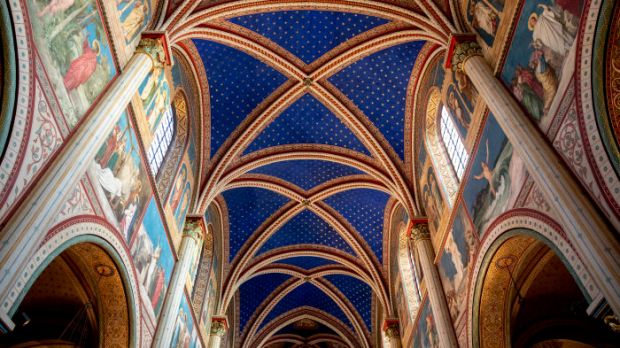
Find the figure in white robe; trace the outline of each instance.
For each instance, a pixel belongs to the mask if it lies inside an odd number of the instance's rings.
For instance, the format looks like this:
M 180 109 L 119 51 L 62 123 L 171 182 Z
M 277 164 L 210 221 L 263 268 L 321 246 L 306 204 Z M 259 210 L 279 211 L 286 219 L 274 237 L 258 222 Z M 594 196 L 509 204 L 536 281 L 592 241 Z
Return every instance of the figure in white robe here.
M 535 13 L 531 14 L 528 20 L 528 29 L 532 31 L 532 35 L 534 47 L 543 45 L 555 53 L 562 57 L 565 57 L 572 44 L 574 39 L 562 23 L 561 19 L 547 6 L 539 3 L 538 7 L 542 8 L 543 12 L 539 15 Z

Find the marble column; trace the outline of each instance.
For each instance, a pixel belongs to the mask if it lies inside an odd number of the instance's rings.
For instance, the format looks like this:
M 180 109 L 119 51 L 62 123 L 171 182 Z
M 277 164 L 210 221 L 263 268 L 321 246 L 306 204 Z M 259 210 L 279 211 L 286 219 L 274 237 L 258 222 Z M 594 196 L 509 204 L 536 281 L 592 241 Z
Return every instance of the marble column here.
M 458 347 L 456 336 L 453 327 L 449 310 L 437 268 L 434 262 L 435 255 L 429 232 L 427 219 L 414 219 L 411 223 L 411 234 L 422 270 L 430 304 L 435 322 L 441 347 Z
M 213 316 L 211 320 L 212 320 L 211 324 L 209 344 L 209 348 L 221 348 L 222 340 L 228 328 L 228 324 L 226 316 Z
M 75 189 L 101 147 L 144 80 L 153 69 L 170 63 L 170 56 L 168 52 L 164 33 L 144 35 L 133 56 L 93 108 L 85 117 L 73 134 L 63 145 L 56 156 L 52 158 L 45 172 L 34 182 L 19 205 L 0 228 L 0 298 L 5 299 L 9 296 L 19 296 L 19 288 L 24 280 L 19 278 L 29 259 L 37 249 L 65 201 L 66 196 Z M 7 321 L 11 310 L 10 306 L 6 306 L 10 308 L 0 308 L 0 319 L 12 330 L 13 324 Z
M 385 319 L 382 328 L 384 332 L 388 344 L 385 348 L 400 348 L 402 347 L 399 323 L 398 319 Z
M 160 315 L 152 346 L 159 347 L 169 347 L 171 342 L 182 299 L 190 267 L 195 258 L 199 256 L 198 249 L 201 240 L 206 233 L 206 224 L 202 216 L 192 216 L 186 218 L 183 234 L 183 236 L 178 254 L 178 258 L 173 270 Z
M 577 250 L 609 304 L 615 313 L 620 313 L 620 245 L 611 227 L 575 177 L 552 146 L 502 83 L 495 77 L 491 68 L 482 55 L 480 47 L 477 43 L 453 37 L 451 45 L 454 54 L 449 54 L 451 68 L 456 71 L 464 72 L 469 78 L 503 130 L 513 147 L 513 152 L 522 159 L 529 173 L 545 196 L 548 203 L 553 206 L 564 229 L 572 244 Z

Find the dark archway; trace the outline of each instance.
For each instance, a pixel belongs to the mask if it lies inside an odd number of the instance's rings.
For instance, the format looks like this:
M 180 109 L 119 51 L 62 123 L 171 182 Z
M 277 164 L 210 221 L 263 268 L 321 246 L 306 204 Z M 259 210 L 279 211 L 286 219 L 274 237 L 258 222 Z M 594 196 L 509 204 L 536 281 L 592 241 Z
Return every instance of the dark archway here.
M 614 347 L 618 339 L 602 321 L 588 315 L 587 308 L 591 301 L 579 280 L 574 276 L 574 272 L 562 254 L 545 238 L 530 230 L 518 229 L 506 232 L 485 255 L 484 271 L 478 279 L 477 293 L 475 299 L 479 305 L 474 334 L 474 345 L 481 347 L 577 347 Z
M 130 316 L 127 298 L 120 272 L 112 257 L 101 246 L 88 242 L 72 245 L 54 258 L 44 267 L 23 298 L 12 318 L 16 326 L 14 330 L 0 339 L 0 346 L 35 347 L 117 347 L 130 345 Z

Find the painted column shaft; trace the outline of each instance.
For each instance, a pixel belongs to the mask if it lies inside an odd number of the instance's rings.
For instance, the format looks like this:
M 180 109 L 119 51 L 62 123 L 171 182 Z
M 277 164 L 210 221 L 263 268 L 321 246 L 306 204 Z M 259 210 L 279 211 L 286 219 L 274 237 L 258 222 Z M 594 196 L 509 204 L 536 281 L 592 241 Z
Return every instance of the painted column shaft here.
M 472 82 L 512 144 L 514 151 L 523 159 L 528 171 L 544 194 L 547 200 L 555 209 L 569 238 L 581 256 L 612 309 L 616 313 L 620 313 L 620 246 L 606 220 L 596 208 L 579 183 L 547 140 L 543 138 L 537 127 L 523 111 L 512 96 L 494 75 L 486 60 L 477 52 L 462 61 L 462 68 Z
M 222 340 L 222 336 L 221 336 L 217 334 L 211 334 L 209 342 L 209 348 L 220 348 Z
M 197 255 L 197 237 L 193 234 L 187 233 L 187 229 L 182 239 L 179 253 L 179 259 L 175 264 L 160 316 L 154 338 L 153 347 L 170 347 L 175 325 L 177 319 L 187 277 L 192 262 Z
M 8 217 L 0 233 L 0 298 L 15 297 L 19 295 L 10 291 L 18 281 L 17 275 L 37 249 L 65 201 L 65 197 L 77 186 L 96 154 L 118 121 L 141 84 L 156 62 L 152 55 L 143 50 L 135 53 L 122 72 L 110 86 L 71 137 L 66 141 L 56 157 L 52 159 L 45 172 L 33 185 L 29 192 L 23 199 L 15 213 Z M 0 308 L 0 319 L 6 323 L 9 328 L 13 327 L 8 314 L 9 308 Z
M 441 347 L 458 347 L 457 340 L 452 323 L 448 306 L 444 294 L 443 288 L 437 268 L 434 263 L 435 256 L 428 229 L 428 225 L 424 224 L 419 224 L 413 227 L 412 236 L 423 272 L 429 300 L 436 326 Z

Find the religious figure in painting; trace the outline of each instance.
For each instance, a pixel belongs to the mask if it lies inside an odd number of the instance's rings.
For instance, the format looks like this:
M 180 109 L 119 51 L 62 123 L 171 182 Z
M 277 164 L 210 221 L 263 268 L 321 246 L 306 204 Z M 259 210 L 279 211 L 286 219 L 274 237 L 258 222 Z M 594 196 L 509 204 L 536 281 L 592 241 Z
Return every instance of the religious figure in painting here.
M 178 317 L 177 318 L 177 323 L 173 337 L 172 342 L 172 347 L 177 348 L 189 348 L 190 336 L 188 328 L 187 319 L 188 314 L 185 312 L 184 308 L 180 308 Z
M 78 57 L 72 60 L 64 76 L 64 81 L 65 88 L 69 91 L 73 90 L 88 81 L 95 71 L 97 66 L 97 57 L 99 54 L 100 48 L 97 40 L 93 40 L 93 47 L 91 48 L 87 39 L 83 41 L 82 54 Z
M 476 29 L 480 29 L 490 35 L 494 36 L 497 30 L 499 20 L 498 16 L 494 10 L 490 7 L 486 5 L 483 1 L 477 1 L 471 3 L 470 10 L 472 17 L 472 26 Z
M 458 122 L 466 129 L 469 129 L 470 124 L 470 120 L 467 113 L 462 108 L 454 90 L 450 90 L 448 97 L 448 107 L 453 115 L 457 118 Z
M 546 113 L 549 109 L 557 91 L 558 83 L 554 70 L 546 61 L 543 51 L 537 48 L 532 54 L 530 60 L 530 65 L 534 71 L 536 78 L 542 87 L 543 93 L 544 112 Z
M 497 193 L 496 189 L 495 176 L 495 170 L 490 168 L 489 163 L 489 145 L 487 139 L 486 144 L 486 160 L 481 162 L 481 171 L 478 175 L 474 175 L 474 179 L 479 180 L 483 180 L 487 181 L 489 190 L 492 196 L 495 197 Z
M 531 13 L 528 19 L 528 28 L 532 33 L 532 40 L 534 47 L 541 49 L 546 48 L 559 57 L 565 57 L 573 42 L 574 38 L 574 32 L 572 32 L 571 26 L 576 27 L 574 16 L 569 12 L 573 10 L 573 5 L 563 4 L 568 1 L 563 1 L 562 4 L 568 5 L 571 10 L 567 11 L 558 5 L 554 9 L 544 4 L 538 4 L 538 8 L 542 9 L 542 13 L 539 14 L 535 12 Z
M 123 30 L 127 39 L 130 40 L 135 37 L 138 32 L 141 28 L 144 22 L 147 10 L 147 6 L 141 0 L 137 0 L 134 5 L 134 7 L 127 17 L 122 21 Z
M 53 15 L 57 13 L 58 12 L 63 12 L 69 8 L 74 4 L 75 0 L 53 0 L 40 11 L 37 14 L 38 17 L 42 17 L 48 14 Z
M 531 69 L 520 66 L 516 66 L 515 75 L 512 81 L 512 91 L 515 96 L 521 103 L 535 120 L 540 121 L 540 120 L 544 114 L 545 106 L 543 102 L 544 91 L 542 85 L 535 76 Z

